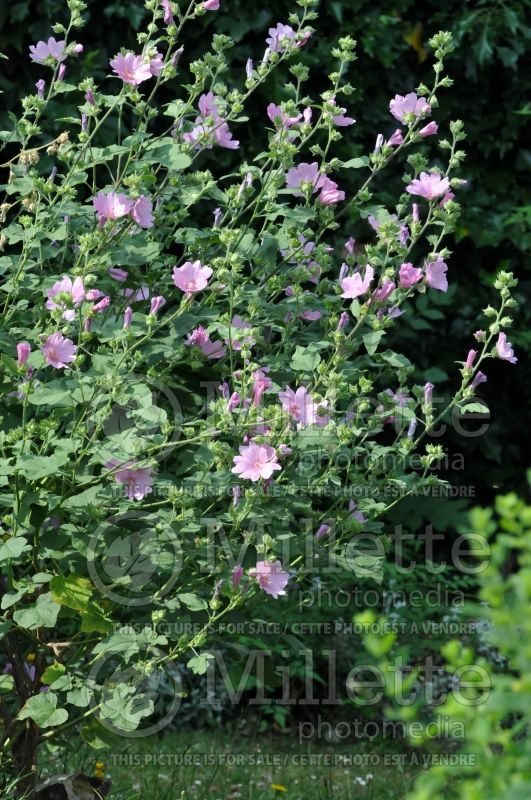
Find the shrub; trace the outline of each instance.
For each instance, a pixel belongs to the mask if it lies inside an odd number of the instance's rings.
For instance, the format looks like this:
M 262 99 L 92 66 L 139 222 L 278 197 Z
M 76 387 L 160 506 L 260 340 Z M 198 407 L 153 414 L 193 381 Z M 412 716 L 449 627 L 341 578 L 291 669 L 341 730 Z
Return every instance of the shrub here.
M 314 1 L 299 0 L 300 11 L 269 30 L 264 55 L 229 73 L 230 38 L 216 33 L 205 56 L 188 65 L 194 80 L 179 81 L 184 27 L 189 20 L 215 11 L 215 3 L 195 3 L 183 12 L 170 2 L 145 4 L 151 15 L 136 52 L 120 52 L 110 61 L 111 77 L 100 86 L 87 74 L 77 85 L 68 81 L 81 46 L 72 37 L 83 25 L 84 2 L 69 0 L 70 20 L 29 49 L 38 77 L 36 94 L 22 98 L 23 113 L 1 137 L 4 176 L 0 239 L 3 284 L 2 351 L 5 430 L 0 471 L 13 512 L 6 512 L 0 555 L 3 571 L 1 637 L 7 672 L 2 681 L 3 758 L 10 773 L 24 776 L 20 791 L 34 791 L 38 744 L 66 743 L 75 729 L 93 746 L 159 731 L 177 714 L 181 692 L 177 662 L 202 675 L 213 655 L 204 647 L 221 619 L 241 606 L 279 601 L 310 575 L 379 578 L 385 549 L 382 518 L 400 499 L 441 481 L 432 471 L 444 455 L 442 446 L 425 441 L 446 414 L 481 410 L 474 393 L 485 378 L 480 368 L 488 357 L 517 361 L 504 330 L 510 325 L 512 274 L 498 275 L 499 308 L 486 308 L 487 325 L 461 363 L 457 390 L 440 408 L 434 385 L 410 386 L 411 362 L 392 348 L 392 329 L 415 296 L 448 290 L 445 237 L 456 225 L 461 179 L 453 176 L 464 158 L 462 122 L 454 120 L 435 157 L 427 146 L 439 132 L 432 115 L 449 80 L 443 62 L 452 47 L 450 33 L 440 32 L 430 41 L 435 53 L 433 84 L 390 100 L 390 130 L 369 155 L 345 160 L 333 156 L 343 128 L 353 124 L 346 70 L 355 57 L 355 41 L 343 36 L 331 53 L 336 63 L 327 90 L 315 99 L 305 94 L 311 74 L 297 56 L 311 42 Z M 266 128 L 259 153 L 249 148 L 245 133 L 245 107 L 272 73 L 290 63 L 285 102 L 264 109 Z M 375 180 L 390 163 L 405 160 L 404 189 L 390 213 L 373 195 Z M 339 231 L 345 208 L 372 227 L 374 238 L 364 247 Z M 340 184 L 343 169 L 360 175 L 358 190 L 348 200 Z M 160 108 L 156 100 L 161 86 L 173 91 L 174 99 Z M 157 709 L 156 696 L 172 698 Z

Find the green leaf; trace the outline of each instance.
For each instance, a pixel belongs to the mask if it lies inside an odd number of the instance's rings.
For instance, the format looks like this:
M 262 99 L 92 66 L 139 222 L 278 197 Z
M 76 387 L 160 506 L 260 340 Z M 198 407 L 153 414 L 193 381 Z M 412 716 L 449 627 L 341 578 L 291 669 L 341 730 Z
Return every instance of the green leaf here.
M 67 498 L 62 505 L 63 508 L 83 508 L 96 505 L 96 499 L 98 494 L 102 487 L 101 484 L 91 487 L 80 493 Z
M 21 627 L 28 630 L 34 630 L 43 627 L 54 627 L 56 623 L 60 607 L 53 599 L 51 593 L 47 593 L 38 597 L 35 605 L 15 611 L 13 615 L 14 622 Z
M 12 676 L 8 674 L 2 674 L 0 677 L 0 692 L 9 692 L 13 690 L 14 686 L 14 680 Z
M 208 606 L 205 600 L 192 593 L 183 593 L 177 595 L 179 600 L 191 611 L 197 611 L 206 610 Z
M 64 709 L 57 709 L 58 696 L 50 691 L 41 693 L 28 699 L 18 715 L 19 720 L 30 718 L 41 728 L 46 728 L 61 725 L 68 719 L 68 712 Z
M 358 157 L 351 159 L 348 161 L 343 163 L 342 167 L 349 169 L 357 169 L 365 167 L 369 165 L 369 159 L 366 155 L 361 157 Z
M 363 341 L 368 354 L 373 356 L 378 347 L 379 342 L 385 334 L 385 331 L 381 330 L 377 330 L 363 335 Z
M 190 659 L 187 663 L 188 668 L 196 675 L 201 675 L 205 674 L 208 668 L 208 664 L 210 659 L 215 658 L 213 654 L 206 652 L 195 656 Z
M 24 551 L 31 550 L 31 546 L 29 545 L 24 537 L 17 536 L 8 539 L 4 542 L 0 544 L 0 563 L 7 560 L 19 557 Z
M 41 676 L 41 682 L 47 685 L 49 685 L 53 683 L 60 677 L 65 673 L 66 669 L 63 664 L 55 663 L 48 666 Z
M 299 345 L 298 345 L 292 358 L 290 365 L 293 370 L 312 373 L 321 361 L 321 357 L 314 347 L 310 346 L 305 348 Z
M 86 611 L 92 594 L 92 585 L 89 579 L 75 574 L 72 574 L 65 577 L 61 576 L 53 577 L 50 583 L 51 594 L 55 602 L 72 609 L 76 611 Z
M 39 456 L 28 453 L 20 455 L 15 466 L 27 479 L 33 481 L 56 474 L 62 466 L 68 462 L 68 454 L 64 453 L 55 453 L 51 456 Z
M 155 143 L 147 147 L 146 152 L 142 159 L 150 163 L 161 164 L 170 170 L 176 171 L 186 169 L 192 162 L 190 156 L 182 152 L 178 144 L 172 138 L 166 137 L 160 139 Z

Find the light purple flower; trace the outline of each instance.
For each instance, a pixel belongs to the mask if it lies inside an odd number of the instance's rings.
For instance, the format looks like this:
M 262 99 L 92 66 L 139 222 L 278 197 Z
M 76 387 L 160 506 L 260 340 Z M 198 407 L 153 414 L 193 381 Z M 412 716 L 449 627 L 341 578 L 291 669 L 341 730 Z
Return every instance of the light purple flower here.
M 163 20 L 165 25 L 174 25 L 174 18 L 171 5 L 170 0 L 161 0 L 161 4 L 164 14 Z
M 131 322 L 133 312 L 131 307 L 127 306 L 124 313 L 123 329 L 126 330 L 130 328 Z
M 157 314 L 161 307 L 165 305 L 166 299 L 162 296 L 156 296 L 151 299 L 150 315 L 154 316 Z
M 329 534 L 331 530 L 331 526 L 326 523 L 322 523 L 319 527 L 316 532 L 315 537 L 316 539 L 320 539 L 325 538 Z
M 385 281 L 381 287 L 375 291 L 374 296 L 376 300 L 380 302 L 385 302 L 392 293 L 396 287 L 394 281 Z
M 215 11 L 219 9 L 220 5 L 220 0 L 204 0 L 206 1 L 202 3 L 202 7 L 206 10 L 211 11 Z
M 138 289 L 128 288 L 122 289 L 121 295 L 127 298 L 132 302 L 137 302 L 149 299 L 149 287 L 143 286 Z
M 27 342 L 21 342 L 17 344 L 17 364 L 20 368 L 25 365 L 29 357 L 31 350 L 31 345 Z
M 506 360 L 513 364 L 517 363 L 518 359 L 514 354 L 513 348 L 510 342 L 507 341 L 505 332 L 500 332 L 495 347 L 497 356 L 502 360 Z
M 61 312 L 64 319 L 71 321 L 75 318 L 76 313 L 75 310 L 81 303 L 85 296 L 85 291 L 82 278 L 77 276 L 73 282 L 70 277 L 64 276 L 61 280 L 54 283 L 50 289 L 46 290 L 46 294 L 48 298 L 46 302 L 46 308 L 53 311 L 57 310 Z
M 394 99 L 390 101 L 389 109 L 391 113 L 396 119 L 405 124 L 412 119 L 417 119 L 430 113 L 431 109 L 425 98 L 418 98 L 414 91 L 406 95 L 402 96 L 397 94 Z
M 253 62 L 251 58 L 249 58 L 246 63 L 246 69 L 245 67 L 246 75 L 246 79 L 251 80 L 253 76 Z
M 267 479 L 271 478 L 273 472 L 281 469 L 280 463 L 278 465 L 276 450 L 272 446 L 252 442 L 248 445 L 239 447 L 240 455 L 233 457 L 234 465 L 231 471 L 242 478 L 257 482 L 260 478 Z
M 422 172 L 418 179 L 414 179 L 405 189 L 411 194 L 421 196 L 428 200 L 433 200 L 445 194 L 448 190 L 450 185 L 448 177 L 442 177 L 438 172 L 430 173 Z
M 126 83 L 133 86 L 136 86 L 152 77 L 152 73 L 150 68 L 150 64 L 145 62 L 143 56 L 134 54 L 128 51 L 125 55 L 120 53 L 115 56 L 115 58 L 110 61 L 110 65 L 115 73 Z
M 387 143 L 388 146 L 397 146 L 402 144 L 404 140 L 402 133 L 398 128 L 388 140 Z
M 296 33 L 291 26 L 279 23 L 274 28 L 270 28 L 268 32 L 270 36 L 266 39 L 266 43 L 270 52 L 282 52 L 288 48 L 292 43 L 299 47 L 301 46 L 307 41 L 311 34 L 307 34 L 304 39 L 298 42 L 296 40 Z
M 448 267 L 441 257 L 437 257 L 436 261 L 428 263 L 426 266 L 426 281 L 429 286 L 442 292 L 446 292 L 448 288 L 448 282 L 446 274 Z
M 348 511 L 350 512 L 350 516 L 357 521 L 361 523 L 365 523 L 367 521 L 365 516 L 362 512 L 357 510 L 357 505 L 355 501 L 351 499 L 348 505 Z
M 138 226 L 144 229 L 152 228 L 154 223 L 153 213 L 152 215 L 153 207 L 152 202 L 150 198 L 141 194 L 134 202 L 134 204 L 130 212 L 131 217 Z
M 469 370 L 472 369 L 473 363 L 475 358 L 477 354 L 476 350 L 471 349 L 468 354 L 467 357 L 465 364 L 465 369 Z
M 326 178 L 320 171 L 317 162 L 308 163 L 304 162 L 295 167 L 291 168 L 286 174 L 286 184 L 288 188 L 299 190 L 304 186 L 310 187 L 312 192 L 317 192 L 322 188 L 325 182 Z M 299 191 L 294 191 L 295 196 L 303 196 L 303 192 Z
M 471 388 L 476 389 L 478 385 L 483 384 L 481 383 L 487 382 L 487 376 L 483 373 L 484 372 L 478 371 L 474 377 L 471 383 Z
M 37 95 L 39 99 L 44 99 L 44 95 L 46 84 L 44 80 L 40 78 L 35 85 L 37 89 Z
M 124 464 L 122 468 L 114 473 L 115 481 L 124 485 L 125 495 L 131 500 L 140 500 L 148 494 L 152 492 L 152 482 L 153 480 L 151 468 L 135 468 L 135 464 Z
M 255 339 L 250 335 L 239 335 L 238 330 L 247 331 L 252 329 L 252 324 L 242 319 L 239 315 L 236 315 L 232 318 L 231 325 L 231 338 L 232 350 L 239 351 L 246 345 L 250 347 L 255 344 Z M 224 343 L 229 344 L 229 339 L 226 338 Z M 232 329 L 237 329 L 234 332 Z
M 289 415 L 293 419 L 302 425 L 310 425 L 314 424 L 322 427 L 328 424 L 329 420 L 329 416 L 325 414 L 319 414 L 319 411 L 325 408 L 325 403 L 317 404 L 305 387 L 300 387 L 295 391 L 286 385 L 285 390 L 278 395 L 283 408 Z
M 125 281 L 128 277 L 128 272 L 125 270 L 116 267 L 112 267 L 108 269 L 108 274 L 115 280 L 121 282 Z
M 29 47 L 31 61 L 41 64 L 46 64 L 48 59 L 51 59 L 60 62 L 66 58 L 65 49 L 65 40 L 56 41 L 54 37 L 50 37 L 47 42 L 41 41 L 37 42 L 37 44 Z
M 242 577 L 244 573 L 243 567 L 240 565 L 235 565 L 232 570 L 232 585 L 233 589 L 238 588 Z
M 97 313 L 104 311 L 110 304 L 111 300 L 110 296 L 105 296 L 97 303 L 92 306 L 92 312 Z
M 103 225 L 106 220 L 115 220 L 127 215 L 130 213 L 133 206 L 133 202 L 123 194 L 112 191 L 107 194 L 101 191 L 93 199 L 93 204 L 98 217 L 99 224 Z
M 199 326 L 189 334 L 185 343 L 188 346 L 195 346 L 199 348 L 204 356 L 211 359 L 218 359 L 224 357 L 227 351 L 222 343 L 212 341 L 209 334 L 204 327 Z
M 409 262 L 404 262 L 399 269 L 399 287 L 402 289 L 409 289 L 421 279 L 422 275 L 422 271 L 420 268 L 416 268 Z
M 348 299 L 353 299 L 366 293 L 369 289 L 374 276 L 374 270 L 370 265 L 366 265 L 365 274 L 363 279 L 360 272 L 359 272 L 350 277 L 343 278 L 340 283 L 340 285 L 343 290 L 341 297 Z
M 59 332 L 55 332 L 48 337 L 41 349 L 47 363 L 49 365 L 59 369 L 67 368 L 75 359 L 77 348 L 70 339 L 66 338 Z
M 424 386 L 423 392 L 424 394 L 424 405 L 427 406 L 431 405 L 432 401 L 432 395 L 434 386 L 431 382 L 427 382 Z
M 59 68 L 57 76 L 57 81 L 61 83 L 64 79 L 66 68 L 65 64 L 61 64 Z
M 327 177 L 325 176 L 319 196 L 319 201 L 324 205 L 333 205 L 345 199 L 345 195 L 344 191 L 338 189 L 338 185 Z
M 418 131 L 419 135 L 424 138 L 429 136 L 434 135 L 438 132 L 438 124 L 434 121 L 432 121 Z
M 289 573 L 282 570 L 281 562 L 277 560 L 276 562 L 264 561 L 257 562 L 256 567 L 249 571 L 249 575 L 257 581 L 261 589 L 276 599 L 286 594 L 285 588 L 289 580 Z
M 252 404 L 256 407 L 260 405 L 261 399 L 266 390 L 272 387 L 272 381 L 267 375 L 267 368 L 256 370 L 252 375 L 253 384 L 252 399 Z
M 194 262 L 185 262 L 180 268 L 174 267 L 173 272 L 173 278 L 174 284 L 189 296 L 195 293 L 203 290 L 207 287 L 209 278 L 213 275 L 213 270 L 207 266 L 203 266 L 198 259 Z

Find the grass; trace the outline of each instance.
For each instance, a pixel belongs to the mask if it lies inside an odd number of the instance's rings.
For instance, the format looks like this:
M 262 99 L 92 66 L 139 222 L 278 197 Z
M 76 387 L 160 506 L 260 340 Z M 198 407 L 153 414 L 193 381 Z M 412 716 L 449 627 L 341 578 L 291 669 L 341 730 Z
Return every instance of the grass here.
M 183 730 L 175 732 L 165 731 L 164 736 L 132 741 L 119 752 L 103 753 L 86 748 L 70 755 L 65 771 L 81 771 L 88 775 L 95 775 L 97 761 L 101 776 L 110 777 L 113 785 L 108 800 L 277 800 L 282 797 L 288 800 L 398 800 L 405 797 L 416 776 L 423 769 L 419 764 L 400 763 L 405 757 L 385 744 L 380 750 L 376 745 L 318 744 L 301 746 L 289 735 L 247 737 L 235 730 Z M 54 773 L 63 771 L 55 766 Z

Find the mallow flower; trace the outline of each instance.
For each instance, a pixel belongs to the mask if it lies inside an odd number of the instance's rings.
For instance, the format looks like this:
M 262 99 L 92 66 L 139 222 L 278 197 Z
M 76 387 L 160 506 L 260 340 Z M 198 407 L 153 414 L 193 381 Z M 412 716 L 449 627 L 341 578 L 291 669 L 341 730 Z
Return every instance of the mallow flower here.
M 41 64 L 46 64 L 48 59 L 60 62 L 64 61 L 66 57 L 65 50 L 65 40 L 56 41 L 55 37 L 50 37 L 46 42 L 42 41 L 38 41 L 36 45 L 31 45 L 29 48 L 31 61 Z
M 420 268 L 416 268 L 409 262 L 404 262 L 399 269 L 399 287 L 402 289 L 408 289 L 420 281 L 422 275 L 422 271 Z
M 274 471 L 282 469 L 278 462 L 276 451 L 274 447 L 268 445 L 252 442 L 239 448 L 240 454 L 233 458 L 234 464 L 231 472 L 243 478 L 256 482 L 261 478 L 268 479 L 272 476 Z
M 65 337 L 59 332 L 55 332 L 48 337 L 42 346 L 41 350 L 48 365 L 61 369 L 67 368 L 75 359 L 77 348 L 71 340 Z
M 435 172 L 431 173 L 421 172 L 419 178 L 415 179 L 406 187 L 406 191 L 411 194 L 421 196 L 428 200 L 433 200 L 449 191 L 450 185 L 448 177 L 442 177 L 439 173 Z
M 295 391 L 286 385 L 285 390 L 278 395 L 283 408 L 289 415 L 293 419 L 302 425 L 308 425 L 315 424 L 322 427 L 329 423 L 329 416 L 325 414 L 319 414 L 319 410 L 326 408 L 323 402 L 320 407 L 313 399 L 311 395 L 305 387 L 300 387 Z
M 173 279 L 175 286 L 181 289 L 188 296 L 203 290 L 207 287 L 209 279 L 214 271 L 208 266 L 203 266 L 198 259 L 194 262 L 186 262 L 180 267 L 174 267 L 173 272 Z
M 123 82 L 133 86 L 137 86 L 141 83 L 151 78 L 152 74 L 149 62 L 145 62 L 143 55 L 136 55 L 130 51 L 124 54 L 119 53 L 110 62 L 110 66 L 116 74 Z
M 426 282 L 430 287 L 446 293 L 448 286 L 448 282 L 446 274 L 448 267 L 442 258 L 438 257 L 435 261 L 431 262 L 426 265 L 426 272 L 425 276 Z
M 409 120 L 417 119 L 430 113 L 431 109 L 429 105 L 425 99 L 417 97 L 416 93 L 412 92 L 404 96 L 397 95 L 390 102 L 389 108 L 392 115 L 402 123 L 407 124 Z
M 507 341 L 506 335 L 504 332 L 500 332 L 497 340 L 495 348 L 497 356 L 502 360 L 506 360 L 513 364 L 517 363 L 517 358 L 514 354 L 513 348 L 510 342 Z
M 107 220 L 116 220 L 129 214 L 133 207 L 133 201 L 128 198 L 125 194 L 112 191 L 108 193 L 101 191 L 93 198 L 93 204 L 98 217 L 98 221 L 101 227 Z
M 353 299 L 366 293 L 369 289 L 374 276 L 374 270 L 370 265 L 366 265 L 365 274 L 363 278 L 359 272 L 350 277 L 346 277 L 341 280 L 340 285 L 343 290 L 341 297 L 348 299 Z
M 54 283 L 52 287 L 46 291 L 47 296 L 46 307 L 48 310 L 55 311 L 57 310 L 62 312 L 62 318 L 71 321 L 75 318 L 76 313 L 76 309 L 82 302 L 85 296 L 85 291 L 82 278 L 77 276 L 72 283 L 71 277 L 65 276 L 61 280 Z
M 146 468 L 137 468 L 134 463 L 127 463 L 114 473 L 115 482 L 123 484 L 126 496 L 131 500 L 141 500 L 148 494 L 152 492 L 152 469 L 148 467 Z M 112 461 L 107 467 L 113 468 L 115 465 Z
M 277 560 L 273 562 L 269 561 L 261 561 L 257 562 L 256 567 L 249 570 L 249 576 L 257 581 L 261 589 L 276 599 L 286 594 L 285 589 L 288 583 L 290 577 L 288 572 L 282 570 L 282 566 L 281 561 Z

